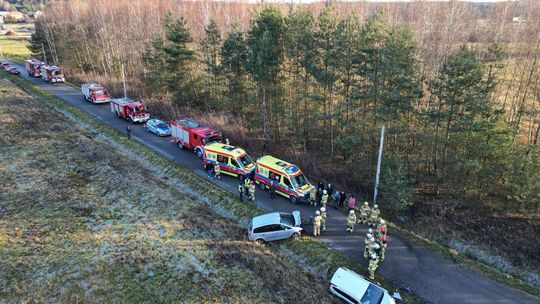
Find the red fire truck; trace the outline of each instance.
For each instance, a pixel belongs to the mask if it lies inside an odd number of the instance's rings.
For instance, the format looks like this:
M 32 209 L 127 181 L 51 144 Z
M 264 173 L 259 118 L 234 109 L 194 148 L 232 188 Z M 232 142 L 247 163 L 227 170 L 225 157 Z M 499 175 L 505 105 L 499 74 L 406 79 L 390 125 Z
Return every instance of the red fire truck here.
M 56 66 L 48 66 L 42 65 L 41 68 L 41 76 L 46 82 L 50 82 L 51 84 L 58 83 L 63 83 L 65 82 L 65 78 L 63 72 L 63 70 Z
M 192 149 L 201 159 L 203 155 L 203 146 L 212 142 L 222 142 L 222 132 L 218 130 L 200 124 L 190 119 L 181 119 L 181 120 L 170 121 L 172 140 L 182 149 Z
M 25 68 L 29 76 L 36 77 L 41 77 L 41 66 L 45 64 L 44 63 L 38 60 L 34 59 L 28 59 L 26 60 L 25 61 Z
M 110 97 L 109 94 L 106 89 L 101 86 L 101 85 L 94 83 L 88 83 L 81 85 L 81 91 L 84 96 L 85 100 L 91 102 L 95 104 L 100 103 L 106 103 L 110 101 Z
M 149 120 L 150 116 L 142 102 L 133 100 L 133 99 L 126 97 L 123 98 L 113 99 L 110 100 L 111 112 L 115 113 L 120 118 L 125 119 L 133 123 L 139 122 L 143 123 Z

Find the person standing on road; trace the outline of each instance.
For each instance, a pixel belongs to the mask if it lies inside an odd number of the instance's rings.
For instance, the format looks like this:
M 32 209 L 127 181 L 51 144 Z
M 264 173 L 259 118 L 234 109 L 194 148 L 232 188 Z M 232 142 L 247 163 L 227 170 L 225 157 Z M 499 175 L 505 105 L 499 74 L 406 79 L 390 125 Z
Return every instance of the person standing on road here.
M 251 201 L 254 201 L 255 199 L 255 186 L 253 181 L 251 181 L 249 185 L 249 196 Z
M 250 179 L 246 177 L 245 179 L 244 177 L 244 187 L 245 195 L 248 196 L 249 192 Z
M 346 199 L 346 193 L 343 191 L 341 191 L 340 194 L 339 207 L 344 207 L 344 203 Z
M 366 224 L 367 221 L 370 214 L 370 209 L 369 204 L 368 202 L 364 202 L 364 203 L 360 209 L 360 218 L 359 222 L 362 222 L 362 224 Z
M 126 129 L 126 133 L 128 141 L 130 138 L 131 140 L 131 129 L 129 125 L 128 125 Z
M 211 163 L 207 163 L 205 166 L 206 172 L 207 170 L 207 175 L 209 179 L 213 179 L 212 173 L 213 169 L 213 165 Z
M 350 233 L 352 233 L 354 229 L 354 226 L 356 222 L 356 216 L 354 210 L 350 210 L 347 219 L 347 231 Z
M 356 206 L 356 200 L 354 195 L 352 193 L 349 198 L 348 203 L 349 211 L 354 210 L 355 210 Z
M 319 234 L 320 235 L 321 224 L 322 222 L 322 218 L 320 214 L 320 211 L 317 210 L 316 213 L 316 215 L 313 220 L 314 230 L 314 235 L 316 238 Z
M 333 185 L 329 183 L 330 184 L 328 184 L 326 189 L 329 196 L 332 196 L 333 192 Z
M 217 179 L 220 179 L 220 166 L 217 162 L 215 165 L 214 163 L 214 174 Z
M 370 256 L 369 264 L 368 268 L 369 274 L 370 279 L 374 280 L 375 279 L 374 274 L 378 267 L 379 259 L 379 258 L 375 252 L 373 252 Z
M 326 207 L 328 200 L 328 194 L 327 190 L 323 190 L 323 194 L 321 198 L 321 203 L 322 207 L 326 208 Z
M 380 237 L 380 241 L 379 243 L 381 248 L 380 249 L 380 262 L 383 262 L 385 258 L 385 252 L 387 245 L 387 236 L 385 235 L 381 235 Z
M 318 184 L 317 189 L 317 200 L 316 204 L 317 206 L 321 204 L 320 203 L 323 193 L 324 188 L 324 184 L 321 180 Z
M 317 191 L 315 187 L 312 187 L 309 193 L 309 198 L 311 207 L 312 206 L 316 206 L 316 201 Z
M 368 232 L 364 240 L 365 247 L 364 250 L 364 258 L 367 259 L 368 259 L 369 255 L 368 253 L 369 251 L 370 241 L 372 238 L 373 237 L 371 233 Z
M 321 219 L 322 230 L 325 231 L 326 229 L 326 221 L 327 217 L 326 208 L 324 207 L 323 206 L 320 210 L 322 221 Z
M 269 190 L 270 196 L 270 200 L 275 200 L 275 194 L 276 188 L 273 182 L 270 185 Z
M 373 208 L 371 211 L 369 220 L 368 225 L 369 226 L 373 226 L 374 228 L 379 219 L 380 212 L 376 203 L 373 207 Z
M 385 223 L 384 219 L 380 219 L 379 224 L 377 226 L 377 231 L 382 235 L 386 236 L 387 232 L 387 227 Z
M 240 200 L 243 201 L 244 189 L 244 185 L 243 183 L 239 183 L 238 187 L 239 197 Z
M 337 189 L 333 194 L 332 199 L 333 197 L 334 209 L 337 209 L 338 203 L 340 200 L 340 193 Z

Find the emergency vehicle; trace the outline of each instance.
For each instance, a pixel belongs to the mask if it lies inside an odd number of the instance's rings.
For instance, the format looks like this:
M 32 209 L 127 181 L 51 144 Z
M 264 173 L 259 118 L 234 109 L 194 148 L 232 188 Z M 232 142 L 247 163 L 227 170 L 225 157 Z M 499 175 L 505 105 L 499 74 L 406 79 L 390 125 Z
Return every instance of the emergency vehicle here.
M 203 158 L 204 145 L 214 142 L 222 142 L 222 132 L 218 130 L 202 125 L 190 119 L 182 119 L 170 122 L 172 137 L 172 141 L 176 143 L 181 149 L 193 149 L 199 158 Z
M 59 83 L 64 83 L 65 81 L 63 70 L 56 66 L 48 66 L 42 65 L 41 68 L 41 77 L 47 82 L 52 83 L 50 84 Z
M 260 188 L 264 190 L 269 188 L 270 184 L 274 184 L 277 193 L 289 199 L 292 203 L 303 202 L 307 202 L 311 190 L 314 186 L 309 183 L 309 182 L 298 166 L 268 155 L 260 158 L 256 161 L 256 170 L 255 179 Z
M 114 99 L 110 99 L 111 112 L 115 113 L 119 118 L 125 119 L 133 123 L 139 122 L 143 123 L 149 120 L 150 116 L 142 102 L 136 101 L 127 97 L 122 98 Z
M 81 91 L 84 96 L 85 100 L 91 102 L 95 104 L 100 103 L 106 103 L 110 101 L 110 97 L 106 89 L 105 89 L 101 86 L 99 84 L 93 83 L 88 83 L 81 85 Z
M 237 177 L 241 180 L 244 180 L 255 168 L 255 164 L 249 155 L 241 148 L 217 142 L 213 142 L 204 146 L 203 163 L 205 167 L 208 163 L 215 164 L 219 164 L 222 173 Z
M 41 66 L 45 64 L 44 63 L 38 60 L 34 59 L 28 59 L 26 60 L 25 61 L 25 68 L 29 76 L 36 77 L 41 77 Z

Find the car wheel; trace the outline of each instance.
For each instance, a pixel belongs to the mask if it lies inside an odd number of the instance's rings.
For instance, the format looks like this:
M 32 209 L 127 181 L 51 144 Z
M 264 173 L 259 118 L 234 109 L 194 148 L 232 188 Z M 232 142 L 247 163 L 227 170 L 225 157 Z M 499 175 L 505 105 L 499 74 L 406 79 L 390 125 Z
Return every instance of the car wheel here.
M 291 202 L 291 203 L 296 204 L 297 202 L 297 198 L 291 195 L 289 199 Z
M 265 242 L 265 240 L 260 238 L 255 240 L 257 241 L 256 242 L 260 244 L 264 244 Z
M 294 239 L 298 239 L 300 237 L 300 233 L 296 232 L 294 233 L 293 233 L 291 237 Z
M 263 182 L 259 182 L 259 188 L 262 190 L 266 190 L 266 186 Z
M 184 150 L 184 146 L 182 142 L 182 141 L 179 140 L 177 143 L 178 147 L 182 150 Z
M 196 151 L 196 155 L 200 158 L 202 159 L 203 155 L 203 153 L 201 149 L 199 148 L 197 148 Z

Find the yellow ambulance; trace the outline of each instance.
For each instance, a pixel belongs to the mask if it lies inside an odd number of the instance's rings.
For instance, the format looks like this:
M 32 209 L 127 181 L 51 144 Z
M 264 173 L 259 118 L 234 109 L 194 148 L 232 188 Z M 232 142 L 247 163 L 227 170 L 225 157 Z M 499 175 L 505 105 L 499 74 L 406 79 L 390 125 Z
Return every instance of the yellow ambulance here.
M 299 168 L 295 165 L 268 155 L 260 158 L 256 161 L 255 179 L 261 189 L 268 189 L 271 184 L 274 184 L 277 193 L 288 198 L 292 203 L 301 202 L 307 202 L 310 190 L 315 186 L 310 184 L 308 180 Z
M 242 180 L 250 175 L 255 168 L 255 164 L 249 155 L 242 149 L 238 147 L 224 144 L 219 142 L 213 142 L 203 147 L 203 156 L 202 161 L 203 165 L 207 165 L 208 163 L 215 164 L 219 164 L 222 173 L 237 177 Z

